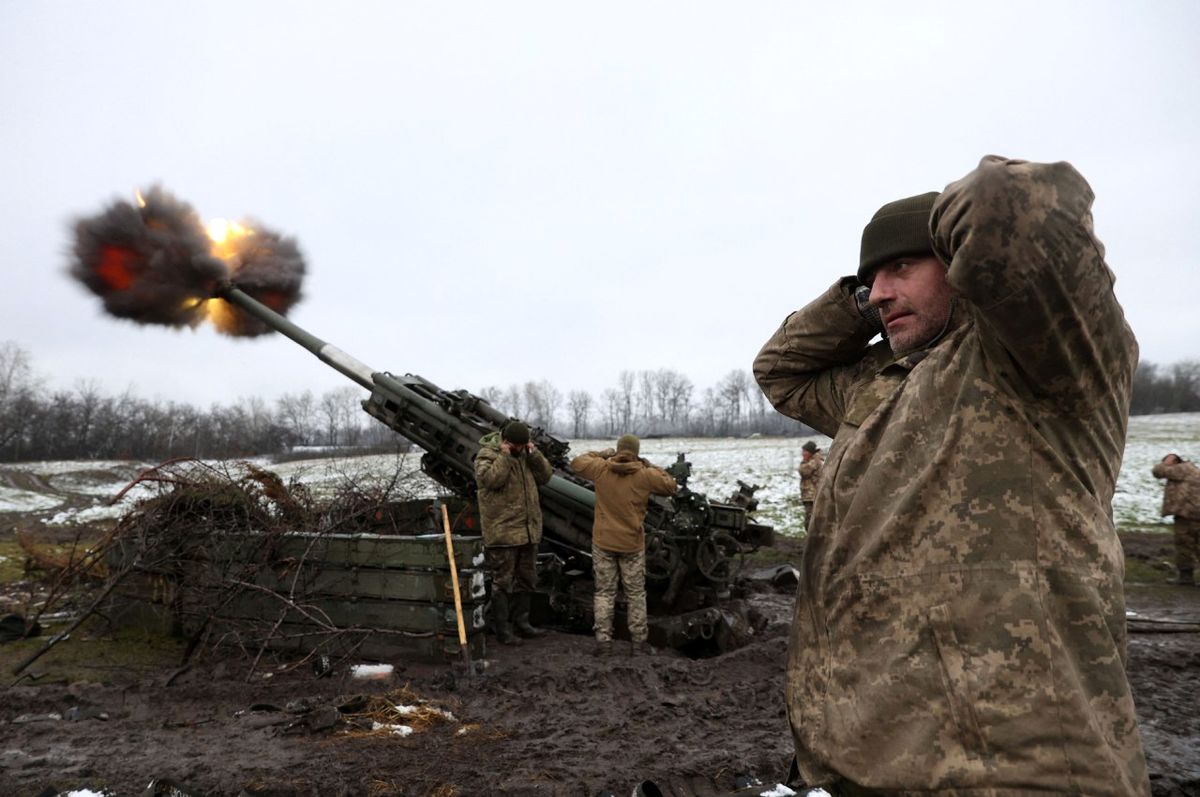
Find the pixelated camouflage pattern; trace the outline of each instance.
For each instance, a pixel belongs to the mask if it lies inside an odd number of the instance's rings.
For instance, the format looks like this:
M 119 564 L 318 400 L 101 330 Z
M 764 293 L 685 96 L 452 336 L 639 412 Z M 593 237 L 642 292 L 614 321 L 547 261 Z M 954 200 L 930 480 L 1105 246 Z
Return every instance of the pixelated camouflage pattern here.
M 482 535 L 486 546 L 502 546 L 538 544 L 542 535 L 542 515 L 538 486 L 547 483 L 553 475 L 553 468 L 543 454 L 536 449 L 520 457 L 515 457 L 501 450 L 500 432 L 492 432 L 481 439 L 481 448 L 474 461 Z
M 807 462 L 802 461 L 798 468 L 800 478 L 801 498 L 802 502 L 811 502 L 815 500 L 816 486 L 824 461 L 824 456 L 820 453 L 814 453 Z
M 646 642 L 648 635 L 645 584 L 645 550 L 629 553 L 616 553 L 607 551 L 594 545 L 592 549 L 595 590 L 593 603 L 595 638 L 599 641 L 611 641 L 613 637 L 613 620 L 615 600 L 619 584 L 624 588 L 627 606 L 627 621 L 630 639 L 635 642 Z
M 869 347 L 872 329 L 854 308 L 852 279 L 843 280 L 787 319 L 754 361 L 755 376 L 777 409 L 832 437 L 805 550 L 790 643 L 786 691 L 800 770 L 811 784 L 849 782 L 887 793 L 1002 795 L 1047 791 L 1094 795 L 1149 794 L 1148 778 L 1125 669 L 1124 561 L 1111 516 L 1111 500 L 1123 450 L 1137 345 L 1113 292 L 1113 278 L 1092 231 L 1090 187 L 1068 163 L 1042 165 L 989 157 L 940 196 L 931 219 L 931 234 L 956 296 L 950 330 L 930 348 L 893 359 L 885 341 Z
M 1158 462 L 1152 469 L 1152 473 L 1155 478 L 1167 480 L 1165 487 L 1161 514 L 1200 520 L 1200 468 L 1188 460 L 1172 464 Z

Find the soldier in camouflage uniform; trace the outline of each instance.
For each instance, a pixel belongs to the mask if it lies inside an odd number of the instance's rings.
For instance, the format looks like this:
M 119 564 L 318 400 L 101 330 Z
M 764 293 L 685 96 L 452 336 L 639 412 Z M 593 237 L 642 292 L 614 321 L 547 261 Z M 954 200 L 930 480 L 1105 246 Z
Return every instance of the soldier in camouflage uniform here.
M 1178 574 L 1177 583 L 1195 586 L 1194 570 L 1196 561 L 1200 554 L 1200 469 L 1194 463 L 1184 460 L 1172 452 L 1152 468 L 1153 477 L 1168 480 L 1165 487 L 1161 515 L 1174 515 L 1174 540 Z
M 519 644 L 520 640 L 513 634 L 513 627 L 520 636 L 531 637 L 544 633 L 531 625 L 529 616 L 532 594 L 537 586 L 536 557 L 542 534 L 542 517 L 538 486 L 547 483 L 553 474 L 553 468 L 543 454 L 531 443 L 529 429 L 524 423 L 509 422 L 499 433 L 492 433 L 480 439 L 481 447 L 475 458 L 475 473 L 478 492 L 478 501 L 487 565 L 492 577 L 491 609 L 493 630 L 501 644 Z
M 610 653 L 612 644 L 614 604 L 619 584 L 623 586 L 626 596 L 628 629 L 633 647 L 651 655 L 655 652 L 648 642 L 645 583 L 645 544 L 644 521 L 650 495 L 668 496 L 675 493 L 677 485 L 672 476 L 639 457 L 640 442 L 636 436 L 627 434 L 618 439 L 616 449 L 582 454 L 571 461 L 571 468 L 594 482 L 596 497 L 593 532 L 594 626 L 598 654 Z
M 802 461 L 798 468 L 801 482 L 801 500 L 804 511 L 804 521 L 805 531 L 809 529 L 817 483 L 824 460 L 819 448 L 811 441 L 807 441 L 802 447 Z
M 758 354 L 753 370 L 765 394 L 780 411 L 834 437 L 815 502 L 813 527 L 807 539 L 790 642 L 785 690 L 800 770 L 806 780 L 844 794 L 999 795 L 1054 793 L 1123 796 L 1150 792 L 1126 669 L 1122 550 L 1112 520 L 1111 501 L 1123 451 L 1137 344 L 1113 292 L 1114 279 L 1092 230 L 1090 186 L 1069 163 L 1041 164 L 987 157 L 964 178 L 936 192 L 887 204 L 864 229 L 858 274 L 841 280 L 786 320 Z M 881 324 L 889 339 L 871 345 Z

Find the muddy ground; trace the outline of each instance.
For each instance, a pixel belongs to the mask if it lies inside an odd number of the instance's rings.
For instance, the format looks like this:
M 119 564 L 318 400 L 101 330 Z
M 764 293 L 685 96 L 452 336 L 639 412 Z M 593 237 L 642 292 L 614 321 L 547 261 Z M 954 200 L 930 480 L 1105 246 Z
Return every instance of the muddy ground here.
M 124 638 L 125 648 L 95 634 L 80 633 L 29 668 L 40 677 L 0 691 L 0 795 L 36 795 L 85 787 L 138 796 L 155 777 L 169 779 L 192 793 L 208 795 L 565 795 L 628 794 L 639 781 L 652 780 L 668 795 L 716 795 L 732 791 L 738 775 L 751 774 L 770 784 L 785 777 L 791 746 L 781 695 L 791 594 L 762 586 L 749 600 L 772 620 L 752 645 L 716 658 L 690 659 L 680 655 L 595 657 L 587 637 L 553 633 L 515 649 L 491 646 L 486 671 L 473 679 L 460 669 L 394 660 L 395 673 L 385 680 L 354 679 L 345 664 L 322 678 L 309 666 L 275 662 L 249 676 L 249 661 L 234 651 L 204 658 L 170 682 L 181 652 L 176 642 L 156 638 Z M 1127 591 L 1131 620 L 1130 669 L 1155 795 L 1200 795 L 1200 633 L 1185 621 L 1200 621 L 1200 589 L 1166 586 L 1161 579 L 1170 556 L 1170 538 L 1161 534 L 1125 534 L 1132 579 Z M 419 707 L 414 717 L 382 720 L 415 728 L 407 737 L 372 728 L 359 695 L 391 693 L 393 702 Z M 0 665 L 8 684 L 8 669 L 35 641 L 0 644 Z

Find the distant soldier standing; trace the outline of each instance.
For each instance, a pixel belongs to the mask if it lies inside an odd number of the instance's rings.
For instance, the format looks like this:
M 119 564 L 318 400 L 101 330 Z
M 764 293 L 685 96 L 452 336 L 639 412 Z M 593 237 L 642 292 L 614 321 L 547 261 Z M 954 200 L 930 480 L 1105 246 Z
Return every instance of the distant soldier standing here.
M 1196 561 L 1200 556 L 1200 468 L 1192 462 L 1184 460 L 1175 453 L 1170 453 L 1152 468 L 1153 477 L 1166 480 L 1161 515 L 1174 515 L 1174 541 L 1178 574 L 1176 583 L 1195 586 L 1194 570 Z
M 542 534 L 542 517 L 538 488 L 550 480 L 554 470 L 545 457 L 530 441 L 529 427 L 520 422 L 514 421 L 481 439 L 481 448 L 475 459 L 475 473 L 478 490 L 478 501 L 487 565 L 492 577 L 491 616 L 497 638 L 502 644 L 520 644 L 513 631 L 526 638 L 544 633 L 530 624 L 529 616 L 532 594 L 537 589 L 536 558 Z
M 813 441 L 807 441 L 802 447 L 802 461 L 798 468 L 800 477 L 801 499 L 804 510 L 804 526 L 806 531 L 808 530 L 816 491 L 816 487 L 824 461 L 823 457 L 818 446 Z
M 636 436 L 628 434 L 618 438 L 616 449 L 585 453 L 571 460 L 571 469 L 594 482 L 596 495 L 592 551 L 595 586 L 594 605 L 594 627 L 598 654 L 610 653 L 612 647 L 613 613 L 618 584 L 623 586 L 627 602 L 627 620 L 632 645 L 641 652 L 652 655 L 655 651 L 648 641 L 645 583 L 645 535 L 643 525 L 650 495 L 668 496 L 676 493 L 677 485 L 673 477 L 639 457 L 640 441 Z
M 1122 549 L 1112 521 L 1112 499 L 1124 448 L 1137 344 L 1113 291 L 1114 278 L 1092 229 L 1092 190 L 1069 163 L 1040 164 L 990 157 L 945 190 L 897 200 L 878 209 L 862 233 L 858 274 L 840 279 L 786 319 L 753 362 L 757 381 L 776 409 L 833 437 L 803 555 L 785 684 L 799 768 L 806 781 L 841 795 L 993 795 L 1070 794 L 1113 797 L 1151 793 L 1128 680 Z

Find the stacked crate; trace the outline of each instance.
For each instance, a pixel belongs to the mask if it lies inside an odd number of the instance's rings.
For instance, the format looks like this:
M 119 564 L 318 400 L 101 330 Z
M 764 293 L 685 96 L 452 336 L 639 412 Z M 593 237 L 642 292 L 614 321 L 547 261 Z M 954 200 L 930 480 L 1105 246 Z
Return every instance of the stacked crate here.
M 435 532 L 431 520 L 415 524 L 408 534 L 292 532 L 269 540 L 249 532 L 226 536 L 203 556 L 173 563 L 172 572 L 136 570 L 122 584 L 119 612 L 127 617 L 169 616 L 173 626 L 187 635 L 201 627 L 213 605 L 219 606 L 208 630 L 248 647 L 260 644 L 271 628 L 269 647 L 337 653 L 352 649 L 362 657 L 404 656 L 437 660 L 457 659 L 460 652 L 452 581 L 444 533 Z M 482 538 L 457 532 L 453 538 L 465 627 L 472 656 L 483 658 L 486 592 Z M 245 584 L 234 585 L 227 574 L 246 562 Z M 471 517 L 459 521 L 463 531 L 478 527 Z M 417 512 L 414 517 L 433 518 L 433 512 Z M 219 599 L 220 590 L 228 591 L 228 599 Z M 122 555 L 118 553 L 113 564 L 120 567 Z

